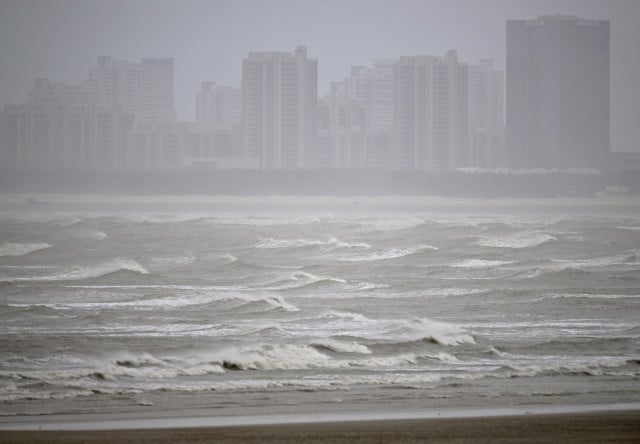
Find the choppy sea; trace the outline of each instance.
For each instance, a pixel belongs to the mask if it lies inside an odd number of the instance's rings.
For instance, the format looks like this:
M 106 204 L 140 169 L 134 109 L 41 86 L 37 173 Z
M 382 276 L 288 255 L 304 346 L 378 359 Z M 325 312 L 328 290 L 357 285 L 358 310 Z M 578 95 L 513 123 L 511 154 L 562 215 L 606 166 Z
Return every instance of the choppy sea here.
M 183 410 L 205 408 L 225 412 L 369 409 L 501 405 L 609 403 L 640 400 L 640 214 L 581 204 L 579 212 L 560 205 L 501 207 L 429 205 L 378 209 L 372 199 L 367 206 L 306 206 L 301 197 L 295 205 L 280 207 L 240 205 L 199 209 L 117 207 L 11 206 L 0 213 L 0 415 Z

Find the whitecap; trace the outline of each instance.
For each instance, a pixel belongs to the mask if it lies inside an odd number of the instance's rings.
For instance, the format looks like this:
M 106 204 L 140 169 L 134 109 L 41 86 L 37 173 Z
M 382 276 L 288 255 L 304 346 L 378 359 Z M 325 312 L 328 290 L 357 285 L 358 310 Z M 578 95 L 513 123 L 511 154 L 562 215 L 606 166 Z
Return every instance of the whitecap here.
M 475 245 L 497 248 L 507 248 L 520 249 L 538 246 L 548 242 L 558 241 L 558 238 L 545 233 L 527 232 L 509 235 L 499 236 L 482 237 L 475 242 Z
M 218 259 L 221 261 L 227 263 L 233 263 L 237 261 L 238 260 L 237 257 L 231 254 L 224 254 Z
M 513 261 L 488 260 L 478 259 L 466 259 L 449 264 L 450 267 L 461 268 L 471 268 L 475 269 L 484 268 L 490 268 L 497 267 L 514 263 Z
M 192 264 L 196 262 L 197 258 L 193 256 L 176 256 L 174 257 L 156 257 L 151 260 L 151 265 L 161 267 L 177 267 L 186 266 Z
M 0 256 L 21 256 L 37 251 L 38 251 L 52 247 L 49 243 L 39 242 L 37 243 L 6 243 L 0 246 Z
M 438 250 L 437 247 L 429 245 L 420 245 L 406 248 L 392 248 L 378 251 L 374 253 L 365 255 L 361 255 L 345 256 L 338 259 L 341 261 L 349 262 L 368 261 L 375 261 L 393 259 L 411 255 L 429 250 Z
M 209 358 L 211 362 L 216 364 L 227 370 L 246 370 L 303 369 L 329 367 L 337 365 L 338 361 L 332 361 L 330 357 L 310 346 L 295 344 L 262 344 L 250 346 L 234 347 L 212 353 Z
M 310 246 L 324 246 L 338 248 L 362 248 L 367 249 L 372 247 L 368 244 L 363 242 L 346 242 L 338 240 L 334 237 L 330 237 L 328 240 L 308 239 L 286 239 L 264 238 L 260 238 L 259 242 L 256 246 L 256 248 L 266 249 L 285 248 L 296 248 Z
M 349 341 L 330 339 L 322 339 L 324 340 L 315 341 L 312 345 L 315 347 L 327 349 L 334 352 L 339 353 L 371 354 L 371 350 L 366 346 L 355 341 Z
M 119 258 L 111 261 L 96 265 L 90 266 L 75 266 L 64 269 L 60 272 L 54 275 L 17 278 L 10 279 L 13 281 L 49 281 L 72 280 L 79 280 L 98 277 L 114 273 L 120 271 L 130 271 L 148 275 L 149 271 L 137 262 L 131 259 Z
M 107 234 L 102 231 L 94 230 L 88 230 L 86 231 L 80 231 L 74 235 L 75 238 L 81 240 L 88 240 L 101 241 L 107 238 Z
M 336 310 L 329 310 L 321 316 L 324 318 L 332 318 L 345 319 L 349 319 L 357 321 L 364 321 L 368 319 L 365 316 L 359 313 L 347 312 Z
M 332 277 L 322 277 L 314 275 L 314 274 L 302 271 L 297 271 L 297 272 L 281 275 L 273 281 L 265 283 L 259 284 L 253 288 L 265 290 L 285 290 L 303 287 L 318 283 L 338 283 L 343 284 L 347 283 L 344 279 Z
M 474 338 L 464 330 L 461 326 L 450 323 L 423 318 L 418 318 L 410 321 L 399 321 L 404 328 L 408 329 L 409 335 L 412 339 L 420 339 L 429 340 L 442 345 L 446 345 L 475 344 Z

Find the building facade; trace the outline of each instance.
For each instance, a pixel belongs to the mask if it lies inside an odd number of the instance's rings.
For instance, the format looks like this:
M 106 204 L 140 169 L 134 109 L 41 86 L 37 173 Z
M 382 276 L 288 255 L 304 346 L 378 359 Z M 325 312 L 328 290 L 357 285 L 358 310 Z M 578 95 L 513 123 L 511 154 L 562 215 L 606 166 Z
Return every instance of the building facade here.
M 115 60 L 110 57 L 100 56 L 97 61 L 96 66 L 89 68 L 89 81 L 94 83 L 98 101 L 101 105 L 111 108 L 116 108 L 133 115 L 136 124 L 144 124 L 174 122 L 176 118 L 174 104 L 174 65 L 173 58 L 145 58 L 139 62 L 134 62 Z
M 240 125 L 241 119 L 241 90 L 233 87 L 219 85 L 214 82 L 202 82 L 201 90 L 196 95 L 196 122 L 203 124 L 211 124 L 220 127 L 230 127 Z
M 467 163 L 467 117 L 466 67 L 458 63 L 456 51 L 449 51 L 444 57 L 428 56 L 404 56 L 397 61 L 394 68 L 395 101 L 393 146 L 393 168 L 400 170 L 439 171 L 448 171 Z
M 492 169 L 506 166 L 504 135 L 504 73 L 493 68 L 493 60 L 482 60 L 476 65 L 468 65 L 468 103 L 469 145 L 470 167 Z
M 391 133 L 394 125 L 394 68 L 395 60 L 375 60 L 372 67 L 358 66 L 353 66 L 349 77 L 342 81 L 332 83 L 331 87 L 332 93 L 353 99 L 356 103 L 364 109 L 365 120 L 363 129 L 373 132 L 386 132 Z
M 97 99 L 95 88 L 91 82 L 80 85 L 69 85 L 51 82 L 45 79 L 36 79 L 27 104 L 6 106 L 0 114 L 0 136 L 3 162 L 10 166 L 41 169 L 60 168 L 116 169 L 124 167 L 126 161 L 127 135 L 133 124 L 133 115 L 116 108 L 103 105 Z
M 280 52 L 252 52 L 243 61 L 242 94 L 242 137 L 245 156 L 259 158 L 261 168 L 272 169 L 310 168 L 317 132 L 317 60 L 307 58 L 306 47 L 298 47 L 292 53 Z
M 540 16 L 533 20 L 508 20 L 507 25 L 507 150 L 509 166 L 521 168 L 597 167 L 605 161 L 609 154 L 609 107 L 610 87 L 609 22 L 605 20 L 586 20 L 573 16 Z

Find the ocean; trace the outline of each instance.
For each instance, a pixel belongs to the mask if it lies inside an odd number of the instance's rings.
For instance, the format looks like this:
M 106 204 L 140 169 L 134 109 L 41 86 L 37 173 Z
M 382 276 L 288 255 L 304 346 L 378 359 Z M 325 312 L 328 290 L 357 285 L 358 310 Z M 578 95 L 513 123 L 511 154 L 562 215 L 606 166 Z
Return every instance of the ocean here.
M 160 415 L 164 412 L 206 412 L 211 415 L 358 411 L 463 407 L 631 403 L 640 399 L 640 214 L 638 202 L 593 200 L 500 201 L 381 198 L 159 198 L 79 198 L 29 205 L 18 200 L 1 204 L 0 215 L 0 415 L 7 420 L 15 416 L 101 414 Z

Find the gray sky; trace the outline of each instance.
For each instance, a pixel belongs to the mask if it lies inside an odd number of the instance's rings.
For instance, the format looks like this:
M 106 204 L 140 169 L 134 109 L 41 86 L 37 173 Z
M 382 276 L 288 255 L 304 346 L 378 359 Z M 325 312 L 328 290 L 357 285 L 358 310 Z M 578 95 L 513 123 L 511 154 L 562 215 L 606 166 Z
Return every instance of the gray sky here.
M 80 83 L 99 54 L 135 61 L 148 56 L 174 56 L 176 107 L 180 119 L 193 119 L 194 95 L 203 79 L 239 87 L 241 76 L 241 60 L 251 50 L 292 50 L 297 44 L 306 44 L 310 57 L 319 59 L 319 93 L 327 91 L 330 81 L 344 78 L 353 64 L 370 64 L 372 59 L 420 54 L 437 55 L 456 48 L 462 61 L 475 62 L 480 58 L 493 58 L 499 68 L 504 69 L 506 20 L 533 18 L 542 14 L 571 14 L 593 19 L 611 19 L 612 99 L 612 149 L 617 150 L 640 150 L 640 16 L 640 0 L 279 0 L 0 0 L 0 105 L 24 102 L 34 79 L 40 77 L 71 83 Z

